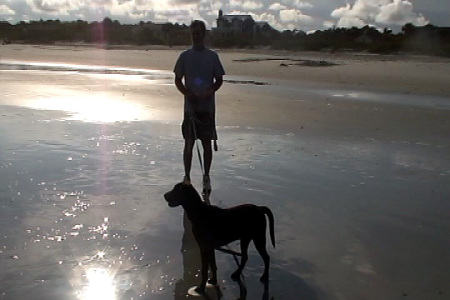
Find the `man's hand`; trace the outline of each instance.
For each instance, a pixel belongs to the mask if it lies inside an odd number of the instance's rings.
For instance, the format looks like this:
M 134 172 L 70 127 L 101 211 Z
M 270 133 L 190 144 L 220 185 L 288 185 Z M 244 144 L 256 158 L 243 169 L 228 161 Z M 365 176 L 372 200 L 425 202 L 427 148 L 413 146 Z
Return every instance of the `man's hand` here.
M 215 81 L 210 88 L 198 95 L 199 98 L 208 98 L 214 95 L 216 91 L 220 88 L 223 83 L 223 78 L 224 77 L 220 76 L 216 78 L 215 77 Z
M 191 100 L 195 100 L 199 97 L 195 93 L 190 90 L 183 84 L 182 79 L 181 77 L 176 77 L 175 80 L 175 84 L 177 88 L 187 99 Z
M 193 101 L 200 99 L 208 98 L 214 95 L 214 94 L 221 86 L 223 82 L 223 80 L 221 76 L 216 78 L 214 83 L 210 88 L 203 92 L 199 93 L 195 93 L 187 88 L 182 82 L 182 78 L 178 77 L 175 78 L 175 84 L 178 89 L 188 100 Z
M 210 88 L 205 91 L 199 94 L 197 94 L 197 97 L 200 98 L 208 98 L 212 96 L 213 94 L 214 96 L 215 90 L 212 88 Z
M 187 89 L 186 88 L 186 92 L 184 94 L 188 100 L 193 101 L 197 100 L 200 97 L 197 94 Z

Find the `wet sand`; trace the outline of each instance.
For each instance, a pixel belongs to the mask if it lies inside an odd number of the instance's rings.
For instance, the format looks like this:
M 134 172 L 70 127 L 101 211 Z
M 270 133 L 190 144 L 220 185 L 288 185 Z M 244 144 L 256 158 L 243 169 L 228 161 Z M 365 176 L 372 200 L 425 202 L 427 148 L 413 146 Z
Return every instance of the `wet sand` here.
M 225 207 L 247 202 L 270 206 L 275 215 L 277 248 L 267 247 L 272 258 L 271 281 L 266 289 L 258 280 L 262 272 L 262 261 L 252 246 L 244 276 L 246 291 L 229 278 L 236 265 L 231 255 L 218 253 L 220 292 L 225 299 L 271 299 L 446 299 L 449 295 L 449 259 L 450 133 L 449 64 L 445 59 L 417 57 L 407 58 L 312 54 L 225 52 L 220 53 L 228 76 L 218 95 L 219 152 L 215 153 L 212 174 L 213 188 L 212 203 Z M 0 299 L 186 299 L 189 289 L 197 283 L 199 265 L 195 243 L 184 228 L 181 208 L 168 208 L 161 195 L 182 177 L 180 120 L 182 113 L 181 98 L 172 83 L 171 68 L 180 50 L 158 50 L 144 51 L 10 45 L 1 48 L 0 95 Z M 336 66 L 281 66 L 286 60 L 272 60 L 275 55 L 283 58 L 337 62 Z M 193 159 L 193 184 L 200 188 L 201 176 L 198 161 Z M 207 288 L 210 299 L 218 299 L 216 288 Z M 5 66 L 13 60 L 20 70 Z M 101 65 L 101 70 L 80 66 Z M 33 69 L 28 62 L 43 63 Z

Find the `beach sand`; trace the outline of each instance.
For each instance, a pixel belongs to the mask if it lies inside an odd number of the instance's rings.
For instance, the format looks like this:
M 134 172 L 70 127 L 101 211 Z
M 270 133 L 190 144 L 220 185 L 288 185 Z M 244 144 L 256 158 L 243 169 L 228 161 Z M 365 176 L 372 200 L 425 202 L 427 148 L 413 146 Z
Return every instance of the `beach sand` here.
M 276 226 L 276 249 L 267 246 L 272 259 L 270 284 L 265 288 L 258 280 L 262 272 L 262 261 L 252 246 L 242 286 L 230 280 L 230 276 L 236 265 L 232 255 L 217 253 L 221 299 L 342 299 L 445 299 L 449 297 L 450 205 L 450 59 L 419 56 L 380 56 L 352 53 L 295 53 L 290 51 L 218 51 L 227 74 L 224 85 L 217 94 L 217 118 L 219 142 L 212 169 L 212 203 L 224 207 L 245 203 L 267 205 L 274 211 Z M 183 222 L 182 208 L 169 208 L 162 197 L 183 175 L 181 131 L 182 99 L 173 84 L 172 68 L 181 49 L 105 50 L 87 47 L 8 45 L 0 47 L 0 109 L 0 299 L 190 299 L 189 289 L 198 283 L 198 250 Z M 201 170 L 195 157 L 193 163 L 193 184 L 200 189 Z M 210 299 L 219 299 L 218 290 L 209 286 L 207 292 Z

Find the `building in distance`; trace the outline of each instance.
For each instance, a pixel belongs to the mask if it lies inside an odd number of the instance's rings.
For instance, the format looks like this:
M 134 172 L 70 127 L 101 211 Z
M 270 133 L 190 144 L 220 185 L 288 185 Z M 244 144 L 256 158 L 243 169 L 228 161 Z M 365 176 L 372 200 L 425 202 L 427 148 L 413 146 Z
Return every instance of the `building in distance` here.
M 235 35 L 246 35 L 250 36 L 259 35 L 263 35 L 271 32 L 276 31 L 268 22 L 262 21 L 255 21 L 251 15 L 224 15 L 222 10 L 219 10 L 218 14 L 217 23 L 217 27 L 213 31 L 217 34 L 222 36 Z

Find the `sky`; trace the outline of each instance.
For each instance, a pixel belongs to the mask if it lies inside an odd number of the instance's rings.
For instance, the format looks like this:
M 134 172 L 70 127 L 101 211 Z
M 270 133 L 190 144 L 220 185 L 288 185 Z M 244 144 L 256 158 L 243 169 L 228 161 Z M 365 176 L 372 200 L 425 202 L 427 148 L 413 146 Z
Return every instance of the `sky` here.
M 90 21 L 102 21 L 106 16 L 123 24 L 136 24 L 141 21 L 166 22 L 188 24 L 195 19 L 205 20 L 208 28 L 215 28 L 219 9 L 223 10 L 224 14 L 249 14 L 257 21 L 267 21 L 270 25 L 279 30 L 301 30 L 307 32 L 326 29 L 334 26 L 341 27 L 362 27 L 366 25 L 374 26 L 381 29 L 387 28 L 397 31 L 406 23 L 411 23 L 417 26 L 422 26 L 430 23 L 439 26 L 450 26 L 450 5 L 449 0 L 68 0 L 67 0 L 0 0 L 0 21 L 8 21 L 13 24 L 21 21 L 58 19 L 62 21 L 83 20 Z

